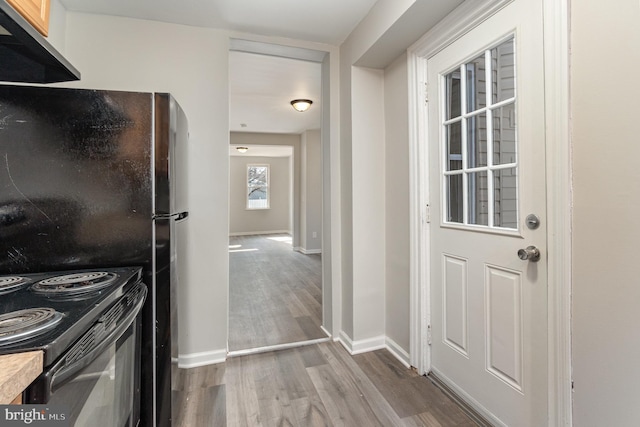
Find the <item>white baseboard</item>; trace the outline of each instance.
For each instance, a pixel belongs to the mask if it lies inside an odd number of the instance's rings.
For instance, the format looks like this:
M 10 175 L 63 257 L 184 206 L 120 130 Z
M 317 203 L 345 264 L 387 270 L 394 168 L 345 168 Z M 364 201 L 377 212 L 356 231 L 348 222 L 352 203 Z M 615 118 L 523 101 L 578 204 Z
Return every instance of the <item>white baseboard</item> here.
M 386 347 L 392 355 L 406 367 L 410 369 L 411 368 L 410 361 L 410 354 L 406 351 L 394 341 L 390 338 L 386 336 Z
M 326 337 L 332 338 L 332 334 L 327 330 L 325 328 L 323 325 L 320 325 L 321 330 L 328 336 Z M 335 342 L 335 339 L 334 340 Z
M 178 360 L 178 367 L 186 369 L 225 362 L 227 355 L 227 349 L 219 350 L 189 354 L 179 355 Z
M 268 352 L 283 350 L 318 344 L 330 341 L 330 337 L 322 338 L 304 341 L 287 343 L 261 347 L 244 350 L 229 351 L 228 356 L 231 357 L 236 357 L 257 354 Z
M 389 337 L 383 336 L 375 337 L 370 339 L 357 341 L 352 341 L 348 335 L 342 331 L 337 335 L 339 336 L 333 340 L 340 342 L 343 346 L 351 355 L 355 355 L 384 348 L 385 348 L 401 363 L 407 368 L 411 369 L 410 360 L 410 354 Z
M 385 336 L 380 336 L 367 339 L 363 340 L 352 341 L 351 338 L 342 331 L 341 331 L 339 335 L 339 341 L 347 350 L 351 355 L 355 355 L 359 354 L 384 348 L 386 347 L 385 340 Z
M 338 342 L 351 354 L 352 354 L 352 342 L 350 338 L 344 331 L 340 331 L 338 335 L 334 340 Z
M 230 237 L 237 236 L 260 235 L 279 234 L 287 234 L 292 235 L 291 230 L 273 230 L 269 231 L 260 231 L 238 232 L 230 232 L 229 235 Z
M 301 253 L 306 255 L 317 254 L 321 254 L 323 250 L 319 249 L 307 249 L 300 247 L 295 247 L 294 250 Z

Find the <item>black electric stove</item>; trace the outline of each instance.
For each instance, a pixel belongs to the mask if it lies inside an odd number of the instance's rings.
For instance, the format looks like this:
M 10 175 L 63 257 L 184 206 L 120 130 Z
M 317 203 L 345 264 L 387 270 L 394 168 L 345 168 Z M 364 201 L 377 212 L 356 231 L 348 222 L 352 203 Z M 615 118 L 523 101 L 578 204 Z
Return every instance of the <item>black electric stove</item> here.
M 50 365 L 94 324 L 101 314 L 116 301 L 132 286 L 140 282 L 142 271 L 139 267 L 99 268 L 97 269 L 64 271 L 32 274 L 0 276 L 0 355 L 35 350 L 44 350 L 44 367 Z

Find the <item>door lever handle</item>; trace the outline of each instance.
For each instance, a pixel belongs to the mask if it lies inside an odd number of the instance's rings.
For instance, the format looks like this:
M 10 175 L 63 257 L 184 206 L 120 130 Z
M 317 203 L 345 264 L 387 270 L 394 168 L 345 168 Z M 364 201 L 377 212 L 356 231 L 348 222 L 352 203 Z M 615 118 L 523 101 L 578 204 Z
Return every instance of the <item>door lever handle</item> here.
M 540 259 L 541 253 L 540 255 L 540 250 L 534 246 L 528 246 L 527 248 L 518 250 L 518 257 L 522 260 L 527 260 L 533 262 L 538 262 Z

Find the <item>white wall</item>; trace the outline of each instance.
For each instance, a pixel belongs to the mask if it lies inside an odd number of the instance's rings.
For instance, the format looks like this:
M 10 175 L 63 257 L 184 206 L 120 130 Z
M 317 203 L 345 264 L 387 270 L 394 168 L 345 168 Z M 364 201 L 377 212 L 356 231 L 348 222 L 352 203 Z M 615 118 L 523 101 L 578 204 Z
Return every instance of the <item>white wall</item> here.
M 231 132 L 230 137 L 230 143 L 234 145 L 248 146 L 255 145 L 280 146 L 289 146 L 293 147 L 293 163 L 292 186 L 291 192 L 292 196 L 291 202 L 293 207 L 290 211 L 290 219 L 292 231 L 292 246 L 297 248 L 300 244 L 300 192 L 301 148 L 300 150 L 301 136 L 298 134 L 256 133 L 246 132 Z
M 228 117 L 228 37 L 226 33 L 214 30 L 123 18 L 75 13 L 67 13 L 66 52 L 67 59 L 82 72 L 82 80 L 65 86 L 118 90 L 171 92 L 188 115 L 190 132 L 189 151 L 190 214 L 187 230 L 189 244 L 187 266 L 188 283 L 180 299 L 180 354 L 194 355 L 206 361 L 226 356 L 227 334 L 228 244 L 228 148 L 229 140 Z
M 382 71 L 353 66 L 384 34 L 416 0 L 380 0 L 340 47 L 340 110 L 341 114 L 340 155 L 342 254 L 342 332 L 344 341 L 354 349 L 368 344 L 372 349 L 380 344 L 379 337 L 384 337 L 384 302 L 385 293 L 384 250 L 384 159 L 384 84 Z M 371 197 L 355 193 L 367 190 Z M 372 185 L 367 184 L 375 168 Z
M 322 224 L 322 190 L 323 192 L 321 131 L 318 129 L 305 131 L 301 136 L 301 225 L 300 250 L 306 253 L 317 253 L 321 250 Z
M 340 54 L 340 106 L 341 118 L 339 155 L 340 161 L 340 189 L 339 193 L 341 241 L 341 267 L 340 271 L 342 282 L 339 296 L 342 306 L 338 321 L 340 328 L 336 331 L 341 334 L 345 334 L 349 340 L 353 337 L 353 307 L 354 303 L 353 292 L 353 240 L 352 185 L 353 181 L 352 172 L 352 128 L 351 123 L 352 119 L 351 94 L 351 65 L 350 48 L 347 40 L 341 47 Z
M 230 216 L 229 231 L 230 235 L 262 234 L 281 232 L 291 233 L 290 213 L 291 209 L 291 174 L 292 170 L 291 157 L 266 157 L 244 156 L 230 156 L 230 183 L 229 206 Z M 269 187 L 270 209 L 247 209 L 247 168 L 249 164 L 269 165 Z
M 640 207 L 640 139 L 638 132 L 640 85 L 636 70 L 640 69 L 640 2 L 636 0 L 619 0 L 614 3 L 594 1 L 571 1 L 571 67 L 573 170 L 573 324 L 574 425 L 582 427 L 599 426 L 637 426 L 640 419 L 640 332 L 640 282 L 637 264 L 640 253 L 640 223 L 637 218 Z
M 410 325 L 409 321 L 410 309 L 410 292 L 409 261 L 410 257 L 409 208 L 410 199 L 409 192 L 409 113 L 408 109 L 409 103 L 407 54 L 402 54 L 390 65 L 384 71 L 385 131 L 385 202 L 386 300 L 385 307 L 386 319 L 385 328 L 387 337 L 397 346 L 396 351 L 403 351 L 408 354 L 410 347 Z
M 381 70 L 353 67 L 352 72 L 352 127 L 352 167 L 353 257 L 353 268 L 354 328 L 352 340 L 356 342 L 384 336 L 385 258 L 385 182 L 384 137 L 385 133 L 384 120 L 384 74 Z
M 49 29 L 47 39 L 48 43 L 49 43 L 64 56 L 66 48 L 66 17 L 67 15 L 66 10 L 59 0 L 50 0 L 50 8 Z

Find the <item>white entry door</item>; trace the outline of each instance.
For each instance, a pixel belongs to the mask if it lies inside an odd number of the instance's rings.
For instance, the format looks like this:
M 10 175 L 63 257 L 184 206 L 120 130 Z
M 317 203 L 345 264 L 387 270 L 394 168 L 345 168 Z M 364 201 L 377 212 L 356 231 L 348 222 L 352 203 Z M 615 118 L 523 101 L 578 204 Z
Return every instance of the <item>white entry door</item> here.
M 429 171 L 431 214 L 430 261 L 432 345 L 432 372 L 464 397 L 494 423 L 512 426 L 547 426 L 547 282 L 543 52 L 541 1 L 516 0 L 427 61 L 429 88 Z M 536 261 L 536 249 L 541 256 Z

